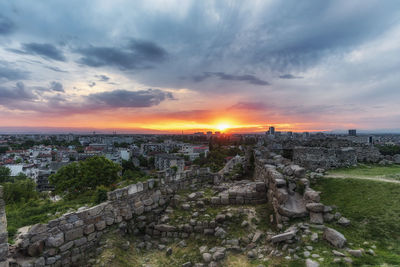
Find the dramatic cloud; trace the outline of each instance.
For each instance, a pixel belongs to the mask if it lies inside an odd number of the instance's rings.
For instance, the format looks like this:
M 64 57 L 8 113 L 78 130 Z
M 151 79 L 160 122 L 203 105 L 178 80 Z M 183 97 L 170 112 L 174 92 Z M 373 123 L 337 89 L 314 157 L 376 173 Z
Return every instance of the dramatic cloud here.
M 23 82 L 17 82 L 15 86 L 16 87 L 10 87 L 0 86 L 0 104 L 4 105 L 5 104 L 9 105 L 16 101 L 23 101 L 32 100 L 36 98 L 36 97 L 30 90 L 26 88 Z
M 59 115 L 55 123 L 81 126 L 90 123 L 105 124 L 103 111 L 120 125 L 131 125 L 141 116 L 152 114 L 154 121 L 168 122 L 172 119 L 185 123 L 216 121 L 224 119 L 244 125 L 265 125 L 265 121 L 296 127 L 302 123 L 308 129 L 331 129 L 335 127 L 373 127 L 383 120 L 389 129 L 398 123 L 400 111 L 394 108 L 400 100 L 399 77 L 400 61 L 400 2 L 396 0 L 344 0 L 326 1 L 270 0 L 266 1 L 212 0 L 162 1 L 158 0 L 136 1 L 120 0 L 117 5 L 104 1 L 81 0 L 77 1 L 0 1 L 0 82 L 2 93 L 2 111 L 36 111 L 42 114 L 29 120 L 32 124 L 41 118 L 48 125 L 46 118 L 52 114 Z M 20 114 L 20 119 L 5 121 L 5 116 L 0 116 L 0 124 L 25 124 L 26 118 Z M 62 81 L 64 92 L 52 90 L 49 86 L 54 81 Z M 139 91 L 115 90 L 116 83 L 121 88 L 134 88 Z M 14 92 L 29 94 L 32 98 L 19 98 Z M 16 81 L 23 81 L 27 86 L 23 88 L 15 86 Z M 70 114 L 80 114 L 71 119 Z M 119 107 L 126 107 L 122 113 Z M 146 88 L 159 88 L 150 91 Z
M 196 82 L 200 82 L 205 80 L 213 76 L 214 76 L 222 80 L 231 81 L 241 81 L 246 82 L 250 84 L 263 86 L 270 85 L 270 83 L 266 81 L 260 79 L 252 75 L 237 75 L 227 74 L 223 72 L 206 72 L 201 75 L 195 76 L 193 76 L 193 80 Z
M 147 90 L 134 91 L 120 90 L 116 90 L 109 92 L 104 92 L 91 94 L 87 97 L 87 101 L 94 106 L 98 107 L 115 108 L 125 107 L 126 108 L 149 107 L 154 106 L 159 104 L 165 100 L 170 100 L 174 99 L 172 93 L 163 91 L 158 89 L 149 89 Z
M 167 53 L 165 50 L 154 43 L 145 41 L 131 41 L 127 47 L 97 47 L 93 46 L 85 48 L 79 49 L 76 52 L 80 53 L 83 57 L 78 61 L 82 64 L 93 67 L 108 66 L 115 66 L 122 70 L 130 70 L 135 69 L 150 68 L 153 63 L 158 63 L 163 61 L 167 58 Z
M 60 50 L 55 46 L 51 44 L 46 43 L 42 44 L 38 43 L 27 43 L 22 45 L 23 49 L 22 53 L 30 54 L 34 55 L 38 55 L 48 59 L 50 59 L 58 61 L 66 61 L 66 59 L 62 51 Z M 13 51 L 17 53 L 19 52 L 15 51 Z
M 290 74 L 285 74 L 278 77 L 281 79 L 301 79 L 304 77 L 298 76 L 297 76 Z
M 0 14 L 0 35 L 6 35 L 12 33 L 15 29 L 15 25 L 9 18 L 5 17 Z
M 0 82 L 3 80 L 8 80 L 10 81 L 15 80 L 19 80 L 24 79 L 28 77 L 28 72 L 13 68 L 9 67 L 9 64 L 7 64 L 0 62 Z
M 52 81 L 50 84 L 50 88 L 52 91 L 61 92 L 65 92 L 63 86 L 60 82 Z

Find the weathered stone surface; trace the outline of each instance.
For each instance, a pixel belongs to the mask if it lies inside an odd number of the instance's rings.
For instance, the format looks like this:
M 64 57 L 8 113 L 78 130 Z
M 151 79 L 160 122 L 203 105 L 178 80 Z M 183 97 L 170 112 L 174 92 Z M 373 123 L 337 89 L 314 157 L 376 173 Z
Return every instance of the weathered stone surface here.
M 106 228 L 106 222 L 104 221 L 100 221 L 96 223 L 95 226 L 98 231 L 100 231 Z
M 319 263 L 310 259 L 307 259 L 306 262 L 306 267 L 319 267 L 320 265 Z
M 173 226 L 166 224 L 157 224 L 159 225 L 155 225 L 154 228 L 155 229 L 161 232 L 172 232 L 176 231 L 176 227 L 174 226 Z
M 306 204 L 306 206 L 307 210 L 318 213 L 320 213 L 324 212 L 325 206 L 321 203 L 310 203 Z
M 65 233 L 65 241 L 68 241 L 73 240 L 79 238 L 83 236 L 83 228 L 78 228 L 70 230 Z
M 310 212 L 310 222 L 314 224 L 323 224 L 324 220 L 323 219 L 323 214 L 321 213 Z
M 271 239 L 272 243 L 277 243 L 289 240 L 296 236 L 296 232 L 294 231 L 291 231 L 287 232 L 273 236 Z
M 345 226 L 349 226 L 351 222 L 347 218 L 343 217 L 341 217 L 338 221 L 337 223 L 340 225 Z
M 212 255 L 209 253 L 203 253 L 202 256 L 204 262 L 206 263 L 210 263 L 212 260 Z
M 342 234 L 334 229 L 326 227 L 323 233 L 323 238 L 329 242 L 332 245 L 338 248 L 342 248 L 346 243 L 347 240 L 346 239 L 343 234 Z
M 61 246 L 64 242 L 64 233 L 62 232 L 59 233 L 53 236 L 50 236 L 46 241 L 46 246 L 51 247 L 57 247 Z
M 352 249 L 348 250 L 348 253 L 353 256 L 356 257 L 362 257 L 363 255 L 362 251 L 358 249 L 359 250 L 350 250 Z
M 320 202 L 320 192 L 315 191 L 311 189 L 307 189 L 304 194 L 304 198 L 306 201 L 315 202 Z

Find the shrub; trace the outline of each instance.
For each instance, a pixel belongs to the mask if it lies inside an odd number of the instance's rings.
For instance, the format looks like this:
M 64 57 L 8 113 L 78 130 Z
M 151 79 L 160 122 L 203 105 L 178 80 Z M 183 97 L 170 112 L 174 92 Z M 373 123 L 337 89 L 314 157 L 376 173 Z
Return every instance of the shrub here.
M 108 189 L 104 186 L 98 186 L 94 194 L 93 201 L 95 204 L 99 204 L 103 202 L 107 201 L 107 195 Z

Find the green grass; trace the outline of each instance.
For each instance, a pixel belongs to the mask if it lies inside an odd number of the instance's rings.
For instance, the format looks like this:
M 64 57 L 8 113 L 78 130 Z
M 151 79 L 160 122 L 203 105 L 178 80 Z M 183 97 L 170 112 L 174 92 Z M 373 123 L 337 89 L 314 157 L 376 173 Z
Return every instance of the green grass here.
M 345 235 L 352 248 L 370 248 L 362 244 L 366 241 L 377 246 L 374 250 L 378 256 L 371 256 L 367 255 L 361 258 L 354 258 L 354 265 L 369 265 L 378 266 L 385 264 L 400 266 L 400 185 L 367 180 L 351 179 L 334 179 L 324 178 L 319 180 L 314 189 L 322 192 L 320 201 L 326 205 L 337 205 L 339 213 L 351 220 L 351 226 L 347 227 L 342 227 L 335 224 L 329 225 Z M 330 249 L 325 242 L 317 245 L 322 250 Z
M 73 200 L 61 200 L 57 202 L 53 202 L 48 199 L 43 199 L 31 200 L 25 203 L 23 202 L 15 203 L 6 205 L 7 227 L 9 238 L 9 242 L 13 243 L 13 239 L 18 229 L 22 227 L 39 223 L 45 223 L 52 219 L 58 217 L 64 213 L 71 209 L 76 209 L 88 203 L 91 203 L 93 198 L 92 194 L 86 194 L 88 195 L 83 195 Z
M 356 167 L 340 168 L 328 171 L 328 175 L 330 174 L 335 175 L 354 176 L 376 177 L 380 177 L 389 179 L 400 180 L 400 165 L 395 165 L 383 166 L 375 164 L 360 164 Z

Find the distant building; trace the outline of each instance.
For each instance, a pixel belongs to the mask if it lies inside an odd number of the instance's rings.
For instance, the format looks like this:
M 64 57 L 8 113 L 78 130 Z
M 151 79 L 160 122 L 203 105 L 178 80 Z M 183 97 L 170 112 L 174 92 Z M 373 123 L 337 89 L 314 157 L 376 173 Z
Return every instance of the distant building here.
M 357 136 L 357 134 L 356 129 L 349 129 L 348 131 L 348 135 L 351 136 Z
M 275 127 L 271 126 L 270 126 L 268 131 L 267 134 L 271 135 L 275 135 Z
M 211 132 L 213 131 L 208 131 L 207 134 L 207 139 L 210 139 L 211 138 L 213 133 Z
M 155 165 L 156 169 L 163 171 L 169 169 L 173 167 L 177 167 L 177 171 L 178 173 L 183 171 L 185 166 L 185 162 L 183 158 L 170 154 L 159 154 L 155 156 Z

